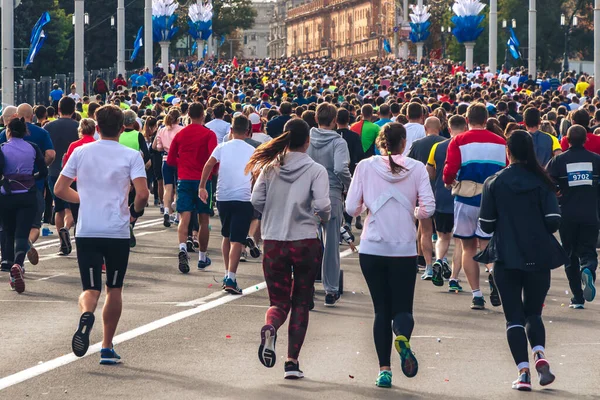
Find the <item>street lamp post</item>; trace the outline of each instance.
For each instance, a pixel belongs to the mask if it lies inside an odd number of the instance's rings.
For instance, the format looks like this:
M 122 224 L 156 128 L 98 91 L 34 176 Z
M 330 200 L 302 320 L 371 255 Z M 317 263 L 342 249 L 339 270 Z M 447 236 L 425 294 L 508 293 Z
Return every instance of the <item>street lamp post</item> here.
M 117 73 L 125 75 L 126 71 L 125 70 L 125 7 L 124 0 L 118 0 L 117 17 Z
M 84 0 L 75 0 L 74 5 L 73 26 L 74 24 L 74 78 L 77 91 L 83 95 L 84 91 L 84 74 L 85 52 L 84 35 L 85 37 L 84 29 L 85 25 L 89 24 L 89 15 L 84 12 Z M 68 87 L 63 89 L 68 90 Z
M 510 70 L 511 66 L 510 64 L 509 49 L 508 45 L 507 43 L 505 50 L 505 55 L 504 66 L 506 70 Z M 507 32 L 507 36 L 510 36 L 508 25 L 508 23 L 506 19 L 505 18 L 502 22 L 502 26 L 505 31 Z M 511 23 L 512 29 L 516 29 L 517 25 L 516 23 L 516 19 L 512 19 Z
M 566 15 L 561 14 L 561 19 L 560 23 L 563 28 L 565 32 L 564 54 L 563 67 L 563 71 L 568 73 L 569 69 L 569 46 L 570 36 L 573 30 L 577 25 L 578 21 L 577 17 L 573 15 L 571 18 L 571 21 L 567 21 Z
M 446 36 L 450 36 L 452 33 L 452 29 L 450 26 L 446 27 L 442 26 L 441 29 L 441 34 L 442 54 L 442 58 L 446 60 L 447 52 L 447 41 Z
M 153 43 L 152 20 L 152 0 L 145 0 L 144 13 L 144 39 L 143 43 L 144 50 L 145 66 L 149 69 L 150 73 L 153 73 Z
M 13 105 L 14 101 L 14 8 L 13 10 L 14 3 L 10 0 L 1 0 L 2 10 L 2 24 L 3 28 L 1 33 L 2 51 L 2 67 L 1 71 L 2 79 L 2 103 L 0 106 L 0 110 L 9 105 Z

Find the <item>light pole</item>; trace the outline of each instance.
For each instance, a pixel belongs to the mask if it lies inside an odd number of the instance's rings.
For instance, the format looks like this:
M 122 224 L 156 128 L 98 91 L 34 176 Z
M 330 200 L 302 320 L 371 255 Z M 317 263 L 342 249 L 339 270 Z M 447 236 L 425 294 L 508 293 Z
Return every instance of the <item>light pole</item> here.
M 537 74 L 537 68 L 536 64 L 537 60 L 536 52 L 537 50 L 537 19 L 536 0 L 529 0 L 529 8 L 528 29 L 529 35 L 528 68 L 528 72 L 533 78 L 535 81 Z
M 489 61 L 488 59 L 490 71 L 495 74 L 497 70 L 497 61 L 498 39 L 498 11 L 497 13 L 498 1 L 496 0 L 490 0 L 489 25 L 489 54 L 488 52 Z
M 125 7 L 124 0 L 118 0 L 117 15 L 117 73 L 125 75 L 126 71 L 125 70 Z
M 595 82 L 594 86 L 597 93 L 600 88 L 600 0 L 595 0 L 594 15 L 594 80 Z M 595 93 L 591 95 L 595 97 Z
M 73 20 L 75 41 L 74 46 L 74 81 L 77 91 L 83 95 L 84 93 L 84 79 L 85 49 L 85 45 L 84 40 L 85 36 L 84 27 L 89 24 L 89 15 L 84 12 L 84 0 L 75 0 Z M 68 91 L 68 88 L 64 88 L 65 91 Z
M 153 57 L 153 43 L 152 20 L 152 0 L 145 0 L 144 15 L 144 40 L 143 42 L 144 46 L 145 65 L 153 75 L 153 64 L 154 66 Z
M 505 55 L 504 66 L 506 70 L 510 70 L 511 67 L 510 62 L 509 51 L 509 47 L 507 43 L 505 50 Z M 505 18 L 502 22 L 502 26 L 505 30 L 507 34 L 508 37 L 510 37 L 510 32 L 508 27 L 508 23 L 506 19 Z M 512 29 L 516 29 L 517 25 L 516 23 L 516 19 L 512 19 L 511 23 Z
M 448 27 L 442 26 L 441 29 L 441 35 L 442 53 L 442 57 L 445 61 L 447 54 L 447 41 L 446 36 L 451 36 L 452 32 L 452 29 L 449 25 Z
M 2 51 L 2 68 L 1 72 L 2 78 L 2 103 L 0 107 L 2 109 L 7 106 L 14 104 L 14 8 L 13 10 L 14 4 L 13 0 L 2 0 L 2 24 L 3 28 L 1 33 Z
M 571 18 L 571 21 L 567 21 L 566 15 L 561 14 L 561 19 L 560 23 L 563 28 L 565 32 L 564 54 L 563 67 L 563 71 L 568 73 L 569 69 L 569 58 L 568 60 L 569 52 L 569 46 L 570 36 L 573 30 L 578 24 L 578 18 L 574 14 Z

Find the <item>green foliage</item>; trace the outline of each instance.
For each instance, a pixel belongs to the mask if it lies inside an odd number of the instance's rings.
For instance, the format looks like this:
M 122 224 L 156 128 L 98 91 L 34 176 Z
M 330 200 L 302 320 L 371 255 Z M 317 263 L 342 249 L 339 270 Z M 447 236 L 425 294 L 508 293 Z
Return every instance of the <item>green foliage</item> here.
M 253 25 L 257 14 L 255 9 L 252 6 L 252 0 L 215 0 L 213 3 L 214 14 L 213 21 L 213 31 L 215 36 L 229 35 L 238 29 L 250 29 Z

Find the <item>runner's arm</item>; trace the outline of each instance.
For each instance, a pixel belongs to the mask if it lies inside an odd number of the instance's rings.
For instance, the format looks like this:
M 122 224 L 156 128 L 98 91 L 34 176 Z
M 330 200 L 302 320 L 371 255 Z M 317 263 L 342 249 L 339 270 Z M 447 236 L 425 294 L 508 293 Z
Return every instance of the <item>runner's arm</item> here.
M 436 174 L 435 152 L 436 151 L 438 143 L 435 143 L 432 148 L 431 150 L 428 158 L 426 167 L 430 180 L 434 181 Z
M 434 215 L 435 209 L 435 200 L 429 177 L 425 168 L 422 164 L 419 163 L 418 167 L 420 175 L 419 179 L 417 196 L 419 206 L 416 207 L 414 213 L 415 218 L 420 219 L 426 219 Z
M 262 213 L 264 210 L 267 195 L 266 184 L 266 178 L 263 170 L 262 171 L 256 181 L 253 188 L 251 196 L 251 201 L 253 206 L 258 212 Z
M 136 193 L 134 201 L 134 208 L 135 212 L 139 213 L 143 211 L 147 203 L 149 197 L 149 193 L 147 183 L 147 179 L 144 177 L 140 177 L 133 180 L 133 185 L 135 189 Z
M 208 193 L 206 189 L 206 185 L 209 177 L 213 169 L 218 162 L 218 160 L 213 156 L 211 156 L 204 166 L 200 183 L 199 188 L 199 196 L 201 200 L 206 204 L 208 200 Z
M 450 185 L 454 182 L 456 178 L 461 165 L 461 156 L 460 149 L 457 142 L 456 137 L 451 139 L 451 141 L 449 144 L 447 152 L 446 163 L 443 170 L 443 181 L 446 185 Z
M 79 194 L 70 187 L 77 175 L 78 160 L 81 148 L 77 148 L 73 153 L 66 164 L 64 166 L 54 188 L 54 195 L 68 202 L 76 204 L 80 203 Z
M 359 163 L 356 169 L 346 197 L 345 208 L 346 206 L 346 212 L 353 217 L 355 217 L 359 215 L 366 210 L 366 206 L 364 205 L 363 194 L 363 183 L 362 172 L 364 164 L 363 163 Z

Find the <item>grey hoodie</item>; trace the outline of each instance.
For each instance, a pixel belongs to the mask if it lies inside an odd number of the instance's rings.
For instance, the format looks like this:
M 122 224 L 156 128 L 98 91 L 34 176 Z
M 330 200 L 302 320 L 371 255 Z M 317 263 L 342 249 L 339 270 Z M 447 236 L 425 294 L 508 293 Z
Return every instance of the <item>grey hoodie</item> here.
M 335 131 L 318 128 L 312 128 L 310 134 L 310 146 L 307 153 L 314 161 L 326 168 L 329 177 L 330 193 L 330 197 L 335 197 L 341 200 L 343 192 L 347 191 L 351 182 L 351 176 L 349 168 L 350 157 L 347 144 L 340 134 Z
M 261 229 L 264 240 L 293 241 L 317 238 L 317 229 L 319 222 L 314 213 L 323 221 L 329 220 L 331 211 L 331 203 L 329 197 L 329 185 L 326 169 L 315 162 L 306 153 L 290 152 L 285 155 L 282 166 L 270 166 L 261 171 L 253 190 L 251 200 L 255 209 L 263 214 Z

